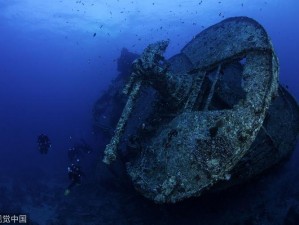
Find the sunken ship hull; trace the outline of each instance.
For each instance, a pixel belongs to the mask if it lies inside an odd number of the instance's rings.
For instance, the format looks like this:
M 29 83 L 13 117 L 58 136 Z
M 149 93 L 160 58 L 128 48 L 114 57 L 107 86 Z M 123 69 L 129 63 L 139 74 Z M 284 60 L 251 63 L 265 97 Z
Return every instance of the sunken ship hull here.
M 136 189 L 144 196 L 158 203 L 173 203 L 217 189 L 222 189 L 245 181 L 272 167 L 290 155 L 296 144 L 299 130 L 299 110 L 297 102 L 278 82 L 279 64 L 269 37 L 264 28 L 254 20 L 246 17 L 236 17 L 227 19 L 204 30 L 189 42 L 180 53 L 167 60 L 162 56 L 168 45 L 168 41 L 162 41 L 148 46 L 137 60 L 133 61 L 132 74 L 124 90 L 128 97 L 127 102 L 116 126 L 114 135 L 105 150 L 104 162 L 110 164 L 119 156 L 126 164 L 128 173 Z

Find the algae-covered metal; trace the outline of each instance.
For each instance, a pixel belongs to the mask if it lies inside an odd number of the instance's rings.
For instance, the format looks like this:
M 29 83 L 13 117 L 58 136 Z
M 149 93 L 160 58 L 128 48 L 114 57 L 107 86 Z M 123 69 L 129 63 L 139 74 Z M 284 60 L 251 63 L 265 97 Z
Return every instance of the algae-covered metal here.
M 278 162 L 294 148 L 298 131 L 299 114 L 298 105 L 288 93 L 278 85 L 279 64 L 268 35 L 262 26 L 252 19 L 245 17 L 236 17 L 228 19 L 208 28 L 200 33 L 183 48 L 181 52 L 168 60 L 163 59 L 163 54 L 168 45 L 168 41 L 163 41 L 151 44 L 133 64 L 133 73 L 125 91 L 129 95 L 128 102 L 124 110 L 111 143 L 106 148 L 104 162 L 109 163 L 115 159 L 117 150 L 130 114 L 133 110 L 140 90 L 150 86 L 160 95 L 153 104 L 153 111 L 143 123 L 135 136 L 139 143 L 135 146 L 134 155 L 127 161 L 127 169 L 136 189 L 148 198 L 160 203 L 175 202 L 191 197 L 200 195 L 205 191 L 215 188 L 225 187 L 242 181 L 263 171 Z M 292 114 L 291 120 L 287 124 L 282 116 L 277 116 L 282 112 Z M 289 130 L 288 138 L 284 139 L 278 134 L 280 129 Z M 271 153 L 273 157 L 269 159 Z

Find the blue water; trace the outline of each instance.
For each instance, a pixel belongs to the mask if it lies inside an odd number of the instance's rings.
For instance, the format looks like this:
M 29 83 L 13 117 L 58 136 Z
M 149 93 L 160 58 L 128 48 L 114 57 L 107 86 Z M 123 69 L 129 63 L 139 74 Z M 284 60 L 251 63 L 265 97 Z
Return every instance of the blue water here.
M 0 0 L 0 194 L 0 215 L 9 214 L 27 214 L 32 224 L 49 224 L 59 216 L 60 224 L 230 224 L 230 221 L 243 221 L 235 224 L 281 224 L 288 208 L 293 202 L 299 202 L 298 161 L 298 147 L 290 160 L 279 169 L 251 186 L 238 191 L 237 197 L 228 192 L 226 197 L 217 196 L 212 199 L 219 206 L 204 208 L 205 199 L 200 203 L 194 202 L 175 208 L 162 208 L 145 200 L 129 188 L 128 195 L 114 183 L 109 185 L 111 173 L 103 167 L 99 180 L 94 181 L 93 166 L 102 159 L 98 156 L 103 149 L 103 143 L 92 133 L 92 108 L 94 103 L 118 73 L 116 61 L 123 46 L 133 52 L 140 53 L 149 44 L 158 40 L 170 38 L 171 42 L 166 54 L 168 57 L 178 52 L 195 35 L 209 26 L 231 16 L 246 16 L 254 18 L 263 25 L 268 32 L 280 61 L 280 82 L 288 87 L 294 97 L 299 100 L 299 54 L 299 2 L 295 0 L 280 1 L 276 0 L 247 0 L 241 1 L 233 0 L 163 1 L 112 0 L 108 1 L 43 0 Z M 82 160 L 87 174 L 86 182 L 66 198 L 63 193 L 68 184 L 67 169 L 68 164 L 67 149 L 82 137 L 94 148 L 94 152 Z M 47 156 L 39 154 L 36 139 L 40 133 L 48 134 L 53 144 Z M 93 209 L 98 216 L 90 216 Z M 241 220 L 231 219 L 239 216 Z M 71 218 L 77 218 L 75 223 Z

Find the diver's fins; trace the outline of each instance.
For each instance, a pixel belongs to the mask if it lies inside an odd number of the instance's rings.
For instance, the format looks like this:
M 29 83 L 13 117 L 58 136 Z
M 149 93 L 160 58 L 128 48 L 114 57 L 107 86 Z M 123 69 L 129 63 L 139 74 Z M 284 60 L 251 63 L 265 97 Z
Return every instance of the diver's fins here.
M 67 196 L 70 192 L 69 188 L 68 190 L 67 188 L 64 193 L 65 196 Z

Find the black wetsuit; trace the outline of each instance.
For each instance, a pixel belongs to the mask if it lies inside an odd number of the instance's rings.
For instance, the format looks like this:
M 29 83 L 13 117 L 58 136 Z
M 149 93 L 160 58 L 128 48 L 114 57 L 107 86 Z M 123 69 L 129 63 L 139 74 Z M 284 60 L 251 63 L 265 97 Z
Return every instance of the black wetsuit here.
M 81 184 L 82 174 L 81 170 L 79 165 L 73 164 L 72 165 L 68 167 L 68 175 L 71 182 L 68 187 L 67 189 L 70 190 L 76 185 Z
M 39 150 L 41 154 L 47 154 L 48 151 L 51 146 L 50 140 L 49 140 L 48 136 L 47 136 L 43 134 L 42 134 L 38 136 L 38 142 L 37 140 L 38 144 Z

